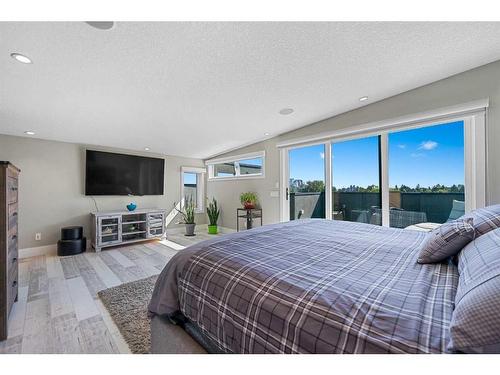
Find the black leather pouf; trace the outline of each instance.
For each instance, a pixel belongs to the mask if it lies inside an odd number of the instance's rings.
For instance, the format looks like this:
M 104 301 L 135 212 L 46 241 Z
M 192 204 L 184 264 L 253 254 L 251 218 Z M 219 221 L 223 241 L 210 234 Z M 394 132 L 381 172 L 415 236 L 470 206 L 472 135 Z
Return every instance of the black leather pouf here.
M 86 250 L 86 239 L 83 235 L 83 227 L 79 226 L 72 226 L 70 227 L 66 227 L 61 229 L 61 240 L 58 241 L 57 246 L 57 252 L 59 256 L 66 256 L 80 254 Z
M 75 240 L 82 239 L 83 237 L 83 227 L 79 226 L 71 226 L 69 227 L 65 227 L 61 229 L 61 240 Z

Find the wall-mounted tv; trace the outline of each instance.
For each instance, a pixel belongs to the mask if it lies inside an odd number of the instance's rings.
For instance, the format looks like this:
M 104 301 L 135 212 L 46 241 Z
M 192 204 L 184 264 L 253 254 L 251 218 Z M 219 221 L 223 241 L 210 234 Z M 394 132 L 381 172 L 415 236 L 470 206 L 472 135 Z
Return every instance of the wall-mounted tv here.
M 164 191 L 164 159 L 157 158 L 143 157 L 131 155 L 106 152 L 86 150 L 85 195 L 163 195 Z

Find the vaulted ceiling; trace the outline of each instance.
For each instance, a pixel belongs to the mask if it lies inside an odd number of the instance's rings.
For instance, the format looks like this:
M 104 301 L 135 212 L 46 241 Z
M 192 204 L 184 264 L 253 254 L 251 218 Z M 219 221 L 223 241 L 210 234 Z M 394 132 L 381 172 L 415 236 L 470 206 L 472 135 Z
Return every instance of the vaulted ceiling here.
M 141 150 L 148 147 L 152 152 L 202 158 L 277 135 L 499 59 L 500 55 L 500 23 L 370 23 L 366 22 L 298 23 L 193 23 L 117 22 L 110 30 L 99 30 L 83 22 L 0 22 L 0 133 L 25 136 L 25 130 L 32 130 L 38 138 Z M 17 52 L 32 58 L 33 64 L 21 64 L 9 55 Z M 293 113 L 284 116 L 278 112 L 285 108 L 293 108 Z M 368 96 L 368 100 L 359 102 L 361 96 Z

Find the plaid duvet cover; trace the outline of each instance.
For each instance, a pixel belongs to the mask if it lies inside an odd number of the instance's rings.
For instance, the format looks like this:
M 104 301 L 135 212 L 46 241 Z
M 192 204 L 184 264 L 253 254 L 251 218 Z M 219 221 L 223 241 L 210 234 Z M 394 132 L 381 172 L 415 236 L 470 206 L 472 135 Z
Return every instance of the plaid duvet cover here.
M 169 315 L 180 312 L 198 326 L 205 335 L 217 344 L 222 351 L 230 353 L 436 353 L 445 352 L 449 338 L 449 327 L 458 280 L 457 267 L 452 264 L 417 264 L 419 246 L 425 236 L 422 232 L 382 227 L 368 224 L 313 219 L 266 226 L 252 230 L 228 235 L 184 249 L 172 259 L 159 277 L 149 308 L 152 314 Z

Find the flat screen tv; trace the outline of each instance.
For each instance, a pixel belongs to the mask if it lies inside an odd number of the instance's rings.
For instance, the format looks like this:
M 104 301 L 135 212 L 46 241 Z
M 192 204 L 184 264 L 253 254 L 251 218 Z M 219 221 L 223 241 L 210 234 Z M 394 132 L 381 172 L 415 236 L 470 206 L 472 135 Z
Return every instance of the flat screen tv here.
M 86 151 L 85 195 L 163 195 L 164 191 L 164 159 L 145 157 L 114 153 L 89 150 Z

